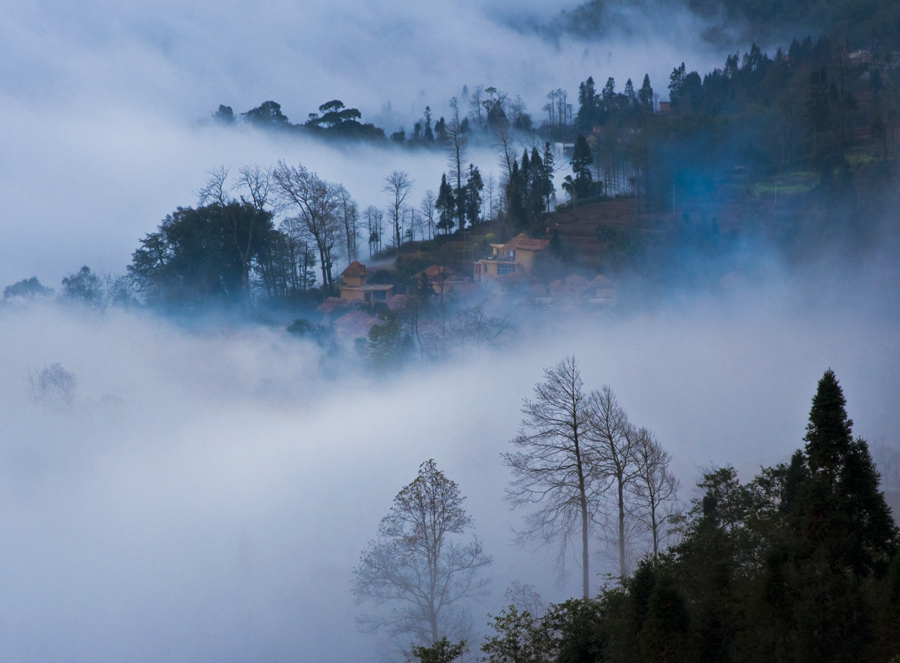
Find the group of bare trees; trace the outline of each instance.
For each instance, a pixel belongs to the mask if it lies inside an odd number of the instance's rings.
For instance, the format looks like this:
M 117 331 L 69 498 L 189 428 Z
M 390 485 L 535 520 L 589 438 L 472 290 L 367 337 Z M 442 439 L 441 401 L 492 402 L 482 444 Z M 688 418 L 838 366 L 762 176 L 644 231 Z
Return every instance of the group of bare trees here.
M 544 379 L 534 387 L 534 398 L 523 400 L 523 418 L 518 435 L 511 441 L 517 450 L 501 455 L 515 476 L 507 493 L 513 505 L 531 508 L 521 538 L 559 545 L 559 562 L 564 560 L 572 538 L 580 538 L 584 598 L 590 597 L 590 541 L 598 531 L 618 554 L 620 579 L 628 575 L 626 543 L 633 534 L 645 533 L 649 551 L 656 558 L 675 512 L 678 482 L 669 470 L 670 457 L 647 429 L 632 426 L 609 386 L 586 393 L 574 356 L 544 370 Z M 376 540 L 368 543 L 354 572 L 353 591 L 358 601 L 392 608 L 363 616 L 363 625 L 429 646 L 449 637 L 458 640 L 465 637 L 469 620 L 463 604 L 484 595 L 487 581 L 479 574 L 491 563 L 478 538 L 460 539 L 472 525 L 456 483 L 450 480 L 429 460 L 420 466 L 417 478 L 396 496 L 389 514 L 382 519 Z
M 590 540 L 597 533 L 617 552 L 619 576 L 624 578 L 628 572 L 628 541 L 641 532 L 648 537 L 652 555 L 657 555 L 669 523 L 675 514 L 675 499 L 679 481 L 668 470 L 670 456 L 647 429 L 633 426 L 609 386 L 586 393 L 575 358 L 569 357 L 544 372 L 544 380 L 535 386 L 533 399 L 524 399 L 522 411 L 524 415 L 518 435 L 511 441 L 516 450 L 503 454 L 504 463 L 512 469 L 513 479 L 507 495 L 511 505 L 530 509 L 520 539 L 559 545 L 559 562 L 563 563 L 572 538 L 580 539 L 583 593 L 586 598 L 590 591 Z

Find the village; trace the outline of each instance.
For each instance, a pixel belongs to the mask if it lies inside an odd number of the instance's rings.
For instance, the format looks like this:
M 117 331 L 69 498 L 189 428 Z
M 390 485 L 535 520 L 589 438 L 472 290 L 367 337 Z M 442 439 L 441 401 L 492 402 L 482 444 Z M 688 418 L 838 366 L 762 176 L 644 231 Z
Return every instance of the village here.
M 577 273 L 545 282 L 534 269 L 549 249 L 549 239 L 532 239 L 523 232 L 505 242 L 489 244 L 491 253 L 473 261 L 470 276 L 448 266 L 433 264 L 415 274 L 410 283 L 397 282 L 396 277 L 383 268 L 371 273 L 365 264 L 355 260 L 341 273 L 340 295 L 326 298 L 316 310 L 322 317 L 323 324 L 333 327 L 336 337 L 346 342 L 365 337 L 378 321 L 377 312 L 385 308 L 395 311 L 408 310 L 420 298 L 430 298 L 442 309 L 451 304 L 483 303 L 487 310 L 501 316 L 508 310 L 563 313 L 582 312 L 604 313 L 613 310 L 618 302 L 616 284 L 600 273 L 591 280 Z

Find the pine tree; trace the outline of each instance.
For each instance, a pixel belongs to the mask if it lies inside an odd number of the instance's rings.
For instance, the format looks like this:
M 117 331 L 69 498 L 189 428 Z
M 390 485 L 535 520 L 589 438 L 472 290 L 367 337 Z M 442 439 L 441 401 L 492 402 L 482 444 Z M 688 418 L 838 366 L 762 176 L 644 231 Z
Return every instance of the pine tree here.
M 855 661 L 861 659 L 860 653 L 871 647 L 873 639 L 873 607 L 869 598 L 873 582 L 887 573 L 891 560 L 897 552 L 898 532 L 882 494 L 878 489 L 879 477 L 864 439 L 852 437 L 852 422 L 847 415 L 845 398 L 833 371 L 829 369 L 820 381 L 813 401 L 806 433 L 804 450 L 793 459 L 791 471 L 802 479 L 790 499 L 791 510 L 788 516 L 792 534 L 787 542 L 789 564 L 776 571 L 784 577 L 784 594 L 792 598 L 780 608 L 792 610 L 792 614 L 783 620 L 781 643 L 786 643 L 788 657 L 800 661 Z
M 582 199 L 589 196 L 592 182 L 592 178 L 590 170 L 593 161 L 589 146 L 583 134 L 579 134 L 575 141 L 571 163 L 574 179 L 569 183 L 570 187 L 565 187 L 570 195 L 574 199 Z
M 456 206 L 456 200 L 452 188 L 447 181 L 446 174 L 443 174 L 435 207 L 439 213 L 439 220 L 437 224 L 437 228 L 447 234 L 451 231 L 455 224 Z

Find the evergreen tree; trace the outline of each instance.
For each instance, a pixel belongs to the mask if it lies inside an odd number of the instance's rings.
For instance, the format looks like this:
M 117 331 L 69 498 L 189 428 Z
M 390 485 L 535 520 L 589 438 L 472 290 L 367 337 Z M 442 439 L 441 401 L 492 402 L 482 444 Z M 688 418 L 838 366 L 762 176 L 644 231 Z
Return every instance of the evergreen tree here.
M 443 174 L 435 207 L 439 213 L 439 220 L 437 224 L 437 228 L 447 234 L 451 231 L 455 224 L 456 208 L 456 200 L 451 186 L 447 181 L 446 174 Z
M 568 176 L 563 186 L 569 194 L 572 199 L 576 200 L 588 197 L 590 193 L 592 181 L 591 169 L 592 157 L 588 143 L 583 135 L 579 134 L 575 142 L 571 164 L 574 177 Z
M 469 225 L 474 225 L 479 222 L 482 203 L 481 193 L 484 188 L 484 184 L 478 168 L 470 164 L 467 174 L 466 184 L 463 188 L 464 194 L 465 215 Z
M 781 596 L 785 598 L 777 607 L 791 611 L 782 620 L 782 641 L 788 642 L 787 651 L 792 659 L 802 661 L 857 661 L 873 642 L 873 607 L 868 597 L 873 581 L 886 575 L 891 561 L 897 551 L 898 531 L 878 486 L 879 478 L 864 440 L 852 437 L 852 423 L 846 412 L 844 395 L 833 371 L 829 369 L 820 381 L 811 408 L 804 449 L 792 462 L 793 473 L 802 477 L 791 502 L 788 564 L 772 570 L 783 579 Z
M 645 74 L 642 85 L 638 93 L 638 97 L 641 109 L 646 113 L 651 113 L 653 110 L 653 99 L 654 93 L 650 83 L 649 75 Z
M 541 185 L 541 192 L 546 210 L 550 212 L 550 204 L 554 194 L 555 188 L 553 183 L 554 165 L 554 155 L 549 141 L 545 143 L 543 155 L 543 165 Z
M 882 493 L 878 491 L 879 476 L 874 466 L 865 440 L 852 437 L 852 422 L 847 416 L 844 395 L 833 371 L 829 369 L 820 381 L 813 402 L 805 439 L 805 456 L 808 475 L 801 488 L 795 513 L 810 548 L 826 556 L 830 568 L 850 571 L 856 578 L 872 574 L 883 575 L 897 546 L 898 533 Z

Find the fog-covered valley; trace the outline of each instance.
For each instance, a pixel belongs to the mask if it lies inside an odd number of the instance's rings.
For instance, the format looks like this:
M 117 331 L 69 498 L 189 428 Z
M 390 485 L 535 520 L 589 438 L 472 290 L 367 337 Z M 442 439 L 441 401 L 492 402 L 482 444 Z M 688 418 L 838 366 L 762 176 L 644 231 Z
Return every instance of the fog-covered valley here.
M 865 306 L 824 301 L 804 307 L 799 292 L 774 281 L 638 318 L 558 326 L 553 333 L 526 335 L 504 349 L 473 354 L 457 364 L 414 368 L 382 380 L 348 366 L 329 372 L 316 348 L 276 330 L 253 328 L 189 331 L 145 313 L 83 311 L 50 306 L 3 312 L 3 373 L 2 520 L 6 542 L 2 548 L 3 641 L 10 660 L 313 660 L 371 660 L 372 637 L 357 630 L 353 617 L 361 612 L 350 593 L 352 570 L 398 490 L 413 479 L 419 464 L 431 457 L 460 486 L 487 552 L 494 556 L 490 597 L 472 607 L 476 631 L 503 605 L 503 592 L 513 580 L 533 584 L 546 600 L 559 600 L 577 592 L 577 569 L 560 582 L 547 549 L 526 550 L 514 544 L 512 528 L 521 522 L 502 500 L 510 475 L 499 459 L 518 429 L 520 405 L 545 368 L 574 353 L 591 388 L 610 384 L 633 421 L 652 429 L 672 456 L 685 501 L 697 495 L 690 488 L 702 469 L 733 463 L 746 478 L 762 466 L 786 461 L 801 444 L 812 389 L 824 369 L 831 366 L 841 378 L 858 433 L 877 443 L 896 444 L 898 344 L 894 316 Z M 57 362 L 75 377 L 71 404 L 36 397 L 30 376 Z M 595 544 L 597 573 L 613 571 L 599 541 Z
M 886 231 L 863 252 L 832 248 L 808 262 L 791 262 L 762 236 L 738 245 L 740 268 L 702 288 L 668 282 L 664 296 L 605 315 L 534 320 L 520 310 L 504 310 L 516 330 L 495 348 L 467 348 L 448 362 L 413 362 L 394 371 L 371 371 L 349 343 L 336 355 L 286 332 L 281 322 L 172 318 L 147 308 L 93 308 L 54 298 L 0 302 L 0 595 L 0 649 L 9 661 L 375 661 L 382 650 L 354 619 L 368 608 L 354 603 L 353 570 L 397 494 L 429 457 L 459 486 L 486 552 L 492 556 L 490 595 L 472 606 L 474 659 L 488 613 L 498 614 L 511 582 L 531 583 L 547 602 L 579 595 L 578 560 L 570 553 L 562 576 L 548 547 L 524 548 L 513 541 L 523 517 L 503 500 L 511 475 L 500 459 L 520 426 L 522 403 L 548 367 L 574 354 L 589 390 L 610 384 L 632 421 L 653 431 L 672 459 L 683 505 L 700 494 L 692 487 L 705 469 L 732 464 L 746 480 L 761 467 L 786 462 L 802 443 L 816 382 L 830 366 L 842 383 L 855 432 L 877 447 L 898 449 L 900 385 L 896 243 L 891 212 L 875 224 Z M 538 123 L 548 91 L 563 87 L 572 95 L 586 76 L 639 82 L 646 72 L 663 97 L 673 65 L 704 71 L 719 65 L 736 44 L 695 39 L 709 24 L 676 11 L 627 18 L 628 30 L 591 38 L 544 29 L 578 2 L 459 3 L 453 11 L 415 3 L 199 3 L 98 3 L 77 7 L 47 0 L 5 8 L 0 34 L 8 52 L 0 65 L 0 288 L 33 276 L 51 288 L 85 264 L 99 274 L 123 274 L 140 240 L 179 206 L 193 206 L 211 168 L 301 163 L 327 180 L 343 184 L 360 206 L 388 204 L 383 179 L 394 169 L 410 172 L 414 205 L 438 185 L 448 162 L 443 151 L 324 141 L 211 121 L 219 103 L 241 112 L 274 98 L 295 123 L 329 99 L 341 99 L 387 131 L 412 127 L 428 104 L 438 117 L 464 86 L 493 85 L 522 98 Z M 592 540 L 593 590 L 616 568 L 604 540 Z M 499 179 L 496 151 L 487 140 L 470 146 L 468 160 Z M 71 378 L 60 390 L 40 389 L 40 375 L 56 366 Z

